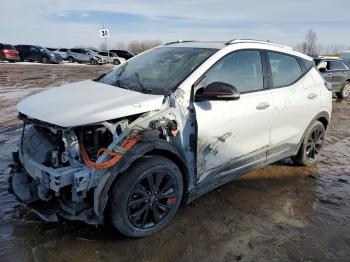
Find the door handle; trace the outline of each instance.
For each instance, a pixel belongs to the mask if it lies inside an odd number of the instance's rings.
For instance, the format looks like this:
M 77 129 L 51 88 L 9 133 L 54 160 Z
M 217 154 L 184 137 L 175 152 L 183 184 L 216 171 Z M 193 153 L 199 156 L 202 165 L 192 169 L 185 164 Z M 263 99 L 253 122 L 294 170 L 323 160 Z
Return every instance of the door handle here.
M 262 110 L 266 109 L 270 107 L 270 104 L 266 102 L 262 102 L 256 106 L 257 111 L 258 110 Z
M 332 75 L 332 73 L 328 73 L 328 75 Z
M 317 96 L 318 95 L 314 93 L 310 93 L 308 96 L 308 99 L 315 99 Z

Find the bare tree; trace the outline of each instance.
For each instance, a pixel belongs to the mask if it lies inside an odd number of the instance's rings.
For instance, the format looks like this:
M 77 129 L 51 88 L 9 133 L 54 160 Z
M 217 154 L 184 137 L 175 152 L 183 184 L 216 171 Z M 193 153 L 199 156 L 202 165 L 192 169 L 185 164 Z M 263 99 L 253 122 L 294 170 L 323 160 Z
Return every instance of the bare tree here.
M 151 48 L 161 45 L 163 43 L 159 40 L 148 40 L 140 41 L 134 40 L 128 44 L 128 50 L 129 50 L 134 53 L 138 54 L 143 52 Z
M 110 49 L 118 49 L 125 50 L 126 48 L 126 44 L 123 42 L 116 42 L 110 46 L 113 47 Z
M 322 53 L 325 55 L 332 56 L 338 56 L 342 50 L 343 51 L 346 50 L 345 46 L 343 45 L 335 45 L 331 44 L 326 46 L 322 49 Z
M 105 42 L 104 42 L 100 44 L 99 49 L 102 51 L 107 51 L 107 46 Z
M 319 46 L 317 43 L 317 38 L 316 33 L 312 30 L 311 29 L 306 33 L 304 42 L 303 42 L 296 47 L 297 49 L 297 50 L 310 56 L 317 56 L 319 52 Z

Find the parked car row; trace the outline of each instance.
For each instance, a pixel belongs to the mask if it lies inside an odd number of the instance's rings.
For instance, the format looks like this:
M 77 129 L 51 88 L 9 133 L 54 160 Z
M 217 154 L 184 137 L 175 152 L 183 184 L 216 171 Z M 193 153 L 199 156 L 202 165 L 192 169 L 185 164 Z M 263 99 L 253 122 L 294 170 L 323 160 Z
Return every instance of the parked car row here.
M 61 55 L 63 59 L 68 61 L 72 63 L 75 62 L 88 63 L 93 64 L 112 63 L 116 65 L 123 63 L 134 56 L 134 54 L 128 51 L 123 50 L 119 50 L 99 51 L 94 49 L 82 48 L 74 48 L 70 49 L 62 48 L 56 49 L 58 48 L 48 48 L 53 52 Z
M 22 61 L 31 61 L 29 62 L 35 61 L 47 64 L 48 63 L 61 63 L 63 59 L 60 55 L 52 53 L 51 51 L 45 48 L 40 46 L 26 45 L 16 45 L 15 47 L 17 50 L 19 54 L 21 62 Z
M 70 49 L 66 48 L 46 48 L 41 46 L 31 45 L 18 45 L 14 46 L 9 44 L 0 44 L 0 61 L 2 60 L 11 62 L 28 61 L 32 62 L 51 63 L 60 63 L 65 60 L 71 63 L 77 62 L 80 63 L 88 63 L 94 65 L 99 64 L 112 63 L 116 65 L 123 63 L 127 60 L 134 56 L 134 54 L 130 52 L 122 50 L 117 50 L 101 51 L 85 48 L 74 48 Z

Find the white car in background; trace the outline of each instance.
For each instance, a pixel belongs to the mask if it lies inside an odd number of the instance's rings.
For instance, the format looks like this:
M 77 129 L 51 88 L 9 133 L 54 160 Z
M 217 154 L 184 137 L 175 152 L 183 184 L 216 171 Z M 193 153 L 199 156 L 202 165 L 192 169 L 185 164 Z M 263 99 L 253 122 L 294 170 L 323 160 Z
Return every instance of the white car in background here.
M 103 58 L 108 62 L 106 63 L 111 63 L 115 65 L 118 65 L 123 63 L 126 62 L 126 59 L 121 57 L 118 57 L 116 53 L 112 52 L 111 52 L 102 51 L 98 52 L 98 55 Z
M 67 52 L 70 50 L 67 48 L 60 48 L 54 51 L 53 52 L 53 53 L 58 54 L 65 60 L 67 60 Z
M 67 58 L 70 63 L 78 62 L 79 63 L 89 63 L 92 65 L 100 64 L 104 64 L 107 62 L 105 58 L 100 57 L 96 52 L 90 49 L 82 48 L 71 48 L 71 49 L 67 51 Z

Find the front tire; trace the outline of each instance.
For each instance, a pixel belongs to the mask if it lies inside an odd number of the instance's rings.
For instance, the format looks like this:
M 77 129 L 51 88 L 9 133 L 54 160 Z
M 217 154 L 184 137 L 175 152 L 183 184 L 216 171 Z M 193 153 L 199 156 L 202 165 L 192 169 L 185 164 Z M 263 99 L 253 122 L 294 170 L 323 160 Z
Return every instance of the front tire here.
M 165 157 L 157 156 L 151 156 L 143 158 L 126 171 L 112 188 L 112 197 L 109 207 L 111 222 L 114 227 L 123 234 L 129 237 L 144 237 L 152 234 L 160 230 L 169 223 L 174 216 L 181 202 L 183 191 L 183 183 L 182 176 L 179 169 L 175 163 Z
M 340 91 L 340 92 L 337 93 L 338 98 L 343 99 L 345 99 L 349 97 L 350 93 L 350 82 L 346 82 Z
M 92 65 L 96 65 L 97 63 L 97 61 L 95 59 L 91 58 L 90 61 L 91 66 Z
M 114 65 L 119 65 L 120 63 L 121 62 L 117 59 L 116 58 L 113 62 Z
M 315 121 L 308 130 L 303 141 L 298 153 L 295 158 L 295 162 L 300 165 L 307 166 L 311 165 L 317 162 L 320 156 L 321 151 L 324 143 L 325 137 L 325 128 L 323 124 L 319 121 Z

